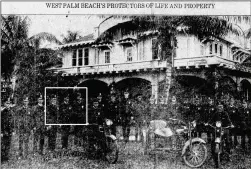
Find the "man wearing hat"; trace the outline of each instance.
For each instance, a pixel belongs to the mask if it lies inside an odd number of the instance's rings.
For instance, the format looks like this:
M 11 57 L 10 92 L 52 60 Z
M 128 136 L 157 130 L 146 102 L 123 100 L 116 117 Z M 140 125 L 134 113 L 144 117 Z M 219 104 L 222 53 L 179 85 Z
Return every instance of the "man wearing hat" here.
M 116 97 L 115 94 L 111 94 L 113 95 L 110 95 L 110 98 L 108 103 L 109 105 L 107 113 L 106 111 L 105 117 L 112 120 L 113 121 L 113 125 L 111 126 L 111 130 L 113 131 L 111 131 L 113 135 L 116 135 L 116 130 L 118 109 L 118 102 Z M 100 105 L 101 103 L 98 104 L 101 106 L 103 105 Z
M 60 107 L 60 116 L 59 120 L 61 124 L 68 124 L 72 123 L 71 120 L 72 119 L 71 117 L 73 113 L 73 108 L 70 102 L 69 94 L 68 94 L 64 97 L 63 102 Z M 70 133 L 71 126 L 67 125 L 63 125 L 61 128 L 61 132 L 62 136 L 61 137 L 62 147 L 63 149 L 67 149 L 68 147 L 68 140 Z
M 132 102 L 130 98 L 129 99 L 130 95 L 129 93 L 127 88 L 123 94 L 119 107 L 120 115 L 121 115 L 120 119 L 122 127 L 123 137 L 123 138 L 126 144 L 129 140 L 130 131 L 132 116 Z
M 212 115 L 214 115 L 216 110 L 215 108 L 214 101 L 212 97 L 210 97 L 208 98 L 208 102 L 205 106 L 204 117 L 203 121 L 205 124 L 208 120 L 209 119 L 210 119 Z M 211 135 L 212 131 L 211 132 L 212 128 L 207 126 L 206 125 L 205 130 L 207 133 L 207 139 L 210 144 L 212 140 L 211 137 L 212 139 Z
M 247 150 L 246 147 L 246 136 L 248 136 L 249 138 L 250 139 L 249 132 L 251 131 L 249 131 L 250 125 L 250 119 L 251 121 L 250 114 L 250 107 L 248 107 L 248 104 L 246 100 L 243 100 L 242 105 L 242 107 L 240 111 L 240 116 L 241 124 L 240 122 L 241 131 L 240 129 L 241 139 L 241 145 L 243 150 Z M 250 144 L 250 140 L 249 141 Z
M 76 103 L 75 101 L 73 109 L 75 110 L 73 112 L 75 116 L 73 119 L 73 122 L 77 124 L 85 124 L 86 122 L 86 101 L 82 98 L 81 93 L 77 93 Z M 82 130 L 83 130 L 83 126 L 76 125 L 75 127 L 74 125 L 74 136 L 75 134 L 74 140 L 74 144 L 76 145 L 80 145 L 80 140 L 78 135 L 81 134 Z
M 44 112 L 43 98 L 41 94 L 38 99 L 38 104 L 33 107 L 33 112 L 34 128 L 34 132 L 33 149 L 34 153 L 38 152 L 37 151 L 37 145 L 39 141 L 39 154 L 43 154 L 44 141 L 45 137 L 45 132 L 46 130 L 44 122 L 44 117 L 45 119 Z
M 209 124 L 215 124 L 217 120 L 218 121 L 221 121 L 222 127 L 232 126 L 230 127 L 232 128 L 234 127 L 227 111 L 224 106 L 222 101 L 220 101 L 217 106 L 217 108 L 215 112 L 211 117 L 206 124 L 206 127 Z M 223 139 L 225 139 L 226 149 L 227 153 L 230 154 L 230 149 L 229 134 L 229 130 L 227 129 L 225 129 L 223 135 Z M 214 150 L 214 142 L 212 141 L 211 144 L 211 150 L 213 154 L 215 153 Z M 213 139 L 211 140 L 216 140 L 215 139 L 215 135 L 214 130 L 212 130 L 213 134 L 212 132 Z M 214 160 L 216 161 L 217 156 L 214 156 L 215 159 Z M 216 165 L 218 164 L 217 162 Z M 217 165 L 216 167 L 218 167 Z
M 51 96 L 50 102 L 48 106 L 46 106 L 46 124 L 57 124 L 58 120 L 57 119 L 57 115 L 59 111 L 58 105 L 57 102 L 57 97 L 54 95 Z M 51 152 L 55 150 L 56 146 L 57 127 L 56 125 L 55 125 L 47 125 L 46 128 L 48 136 L 48 147 Z
M 28 97 L 24 97 L 23 104 L 21 108 L 17 110 L 18 114 L 18 118 L 17 120 L 19 139 L 19 158 L 27 158 L 28 152 L 28 148 L 29 139 L 31 132 L 33 128 L 33 119 L 32 110 L 29 105 L 29 99 Z M 23 146 L 24 144 L 24 148 L 23 150 Z
M 232 129 L 230 129 L 230 143 L 233 149 L 234 148 L 237 146 L 238 142 L 237 138 L 238 132 L 240 129 L 240 115 L 234 98 L 231 98 L 229 102 L 229 105 L 227 106 L 227 110 L 229 114 L 231 121 L 232 119 L 233 125 L 236 127 Z M 234 141 L 232 140 L 232 136 L 234 137 Z
M 197 124 L 196 126 L 197 136 L 200 137 L 201 137 L 202 133 L 204 129 L 203 128 L 204 124 L 203 126 L 203 121 L 204 113 L 202 105 L 201 100 L 198 95 L 196 95 L 194 101 L 194 106 L 193 104 L 194 108 L 193 106 L 194 114 L 195 116 L 193 120 L 195 120 Z
M 1 145 L 1 160 L 2 162 L 9 159 L 9 155 L 11 140 L 11 138 L 14 126 L 13 125 L 12 109 L 11 111 L 10 107 L 10 99 L 9 99 L 4 103 L 4 107 L 1 110 Z

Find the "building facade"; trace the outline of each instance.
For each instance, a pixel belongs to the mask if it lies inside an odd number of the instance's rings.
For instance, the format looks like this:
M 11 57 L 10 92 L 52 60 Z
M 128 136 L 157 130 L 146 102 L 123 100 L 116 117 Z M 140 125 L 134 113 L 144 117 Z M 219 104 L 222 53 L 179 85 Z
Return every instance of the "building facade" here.
M 251 87 L 251 68 L 244 64 L 250 62 L 250 50 L 246 45 L 245 39 L 233 35 L 229 35 L 223 38 L 210 37 L 200 40 L 195 36 L 188 34 L 181 33 L 176 36 L 177 44 L 175 49 L 172 49 L 171 53 L 164 49 L 168 47 L 159 44 L 157 37 L 159 31 L 130 32 L 125 34 L 121 28 L 121 23 L 109 27 L 104 33 L 112 29 L 117 29 L 109 39 L 102 39 L 97 30 L 92 34 L 79 39 L 75 42 L 60 46 L 63 53 L 62 59 L 63 63 L 63 67 L 55 69 L 57 71 L 63 71 L 63 76 L 70 78 L 73 77 L 78 79 L 76 86 L 84 86 L 88 87 L 90 96 L 96 97 L 100 93 L 108 94 L 110 85 L 114 85 L 118 92 L 122 93 L 128 89 L 131 91 L 131 97 L 141 94 L 147 98 L 154 97 L 157 101 L 160 96 L 165 97 L 167 101 L 171 94 L 177 94 L 181 98 L 185 95 L 201 95 L 208 96 L 212 95 L 213 84 L 212 80 L 217 76 L 223 93 L 235 95 L 237 92 L 250 101 Z M 171 85 L 171 81 L 174 82 L 178 85 Z

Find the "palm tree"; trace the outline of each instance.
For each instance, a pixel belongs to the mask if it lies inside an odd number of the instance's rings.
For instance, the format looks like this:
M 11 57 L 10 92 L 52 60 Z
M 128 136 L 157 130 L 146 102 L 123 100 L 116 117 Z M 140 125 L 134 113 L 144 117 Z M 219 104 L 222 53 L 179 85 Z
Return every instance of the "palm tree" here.
M 41 49 L 40 46 L 44 41 L 52 42 L 58 44 L 62 43 L 53 35 L 49 33 L 43 32 L 35 35 L 31 37 L 28 37 L 29 21 L 28 17 L 24 17 L 13 15 L 9 15 L 7 16 L 2 16 L 1 40 L 2 44 L 1 49 L 2 47 L 2 74 L 4 78 L 9 80 L 13 77 L 16 77 L 17 85 L 14 84 L 14 91 L 17 97 L 20 98 L 25 94 L 32 95 L 36 95 L 33 93 L 39 92 L 43 93 L 44 84 L 52 83 L 53 79 L 55 80 L 54 76 L 58 76 L 48 70 L 49 67 L 59 63 L 58 52 L 50 49 Z M 44 79 L 39 75 L 43 75 Z M 46 58 L 48 59 L 41 59 Z M 42 82 L 47 81 L 49 82 Z
M 17 66 L 20 59 L 20 53 L 24 49 L 31 46 L 35 48 L 39 48 L 39 45 L 45 40 L 59 44 L 61 44 L 61 43 L 54 35 L 44 32 L 35 35 L 31 37 L 28 37 L 29 22 L 29 18 L 28 17 L 24 17 L 13 15 L 10 15 L 6 16 L 1 16 L 2 20 L 1 35 L 1 41 L 2 57 L 1 59 L 2 63 L 1 68 L 2 76 L 6 79 L 10 79 L 14 70 L 14 66 Z
M 63 41 L 62 39 L 63 43 L 64 44 L 76 41 L 78 38 L 82 38 L 81 37 L 78 31 L 72 31 L 68 30 L 67 33 L 67 35 L 65 36 L 61 35 L 63 36 Z
M 14 64 L 15 66 L 14 60 L 18 57 L 20 50 L 21 50 L 27 45 L 26 41 L 28 37 L 28 25 L 29 27 L 28 19 L 27 17 L 21 18 L 23 17 L 12 15 L 8 15 L 10 16 L 1 16 L 2 25 L 1 30 L 1 55 L 2 53 L 1 62 L 2 60 L 1 69 L 1 74 L 4 79 L 10 81 L 11 76 L 14 70 Z

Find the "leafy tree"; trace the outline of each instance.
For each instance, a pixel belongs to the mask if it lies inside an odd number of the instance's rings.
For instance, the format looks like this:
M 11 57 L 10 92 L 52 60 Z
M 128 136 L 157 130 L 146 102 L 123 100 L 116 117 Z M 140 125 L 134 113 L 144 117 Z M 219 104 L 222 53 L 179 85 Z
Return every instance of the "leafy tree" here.
M 14 90 L 16 96 L 19 102 L 25 95 L 31 96 L 32 100 L 34 101 L 37 93 L 44 93 L 44 86 L 50 86 L 57 85 L 60 74 L 56 74 L 49 68 L 60 64 L 60 60 L 58 56 L 60 53 L 57 51 L 49 49 L 41 49 L 40 47 L 43 42 L 47 41 L 58 44 L 62 43 L 53 35 L 49 33 L 43 32 L 35 35 L 31 37 L 28 37 L 29 21 L 29 17 L 24 17 L 13 15 L 9 15 L 7 16 L 2 16 L 1 40 L 2 44 L 1 48 L 2 50 L 2 66 L 1 64 L 2 75 L 5 79 L 10 81 L 11 77 L 15 77 L 17 83 Z
M 16 58 L 18 57 L 22 49 L 27 45 L 28 33 L 29 22 L 27 17 L 23 17 L 14 15 L 10 15 L 6 16 L 1 16 L 1 25 L 2 23 L 1 32 L 1 75 L 5 80 L 10 81 L 13 72 Z
M 44 91 L 45 87 L 56 86 L 58 86 L 59 81 L 61 81 L 61 73 L 55 74 L 56 73 L 52 70 L 50 68 L 56 65 L 59 65 L 61 60 L 58 56 L 58 52 L 51 49 L 35 49 L 31 47 L 27 48 L 25 48 L 20 57 L 19 64 L 19 65 L 15 72 L 16 75 L 18 80 L 17 85 L 15 90 L 15 94 L 18 99 L 18 101 L 21 101 L 24 95 L 28 95 L 31 98 L 32 102 L 35 102 L 38 96 L 38 94 L 44 94 Z
M 76 41 L 78 38 L 82 38 L 81 37 L 78 31 L 72 31 L 68 30 L 67 33 L 67 35 L 65 36 L 61 35 L 63 36 L 63 41 L 62 39 L 63 43 L 64 44 Z

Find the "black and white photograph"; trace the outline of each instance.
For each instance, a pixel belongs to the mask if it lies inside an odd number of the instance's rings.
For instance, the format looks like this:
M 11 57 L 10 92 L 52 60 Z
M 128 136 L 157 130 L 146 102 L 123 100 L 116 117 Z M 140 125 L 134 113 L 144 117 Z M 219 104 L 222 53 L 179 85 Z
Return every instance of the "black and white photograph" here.
M 126 1 L 122 2 L 110 1 L 93 2 L 89 1 L 36 1 L 25 1 L 26 5 L 20 5 L 16 0 L 13 4 L 1 1 L 1 168 L 6 169 L 186 169 L 192 168 L 209 169 L 251 169 L 251 13 L 249 0 L 241 3 L 210 1 L 182 1 L 140 2 Z

